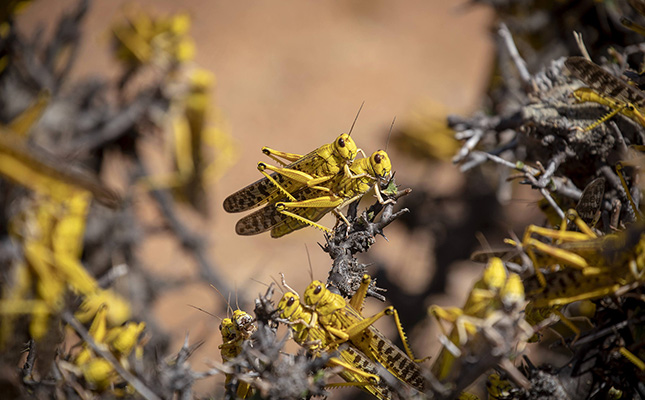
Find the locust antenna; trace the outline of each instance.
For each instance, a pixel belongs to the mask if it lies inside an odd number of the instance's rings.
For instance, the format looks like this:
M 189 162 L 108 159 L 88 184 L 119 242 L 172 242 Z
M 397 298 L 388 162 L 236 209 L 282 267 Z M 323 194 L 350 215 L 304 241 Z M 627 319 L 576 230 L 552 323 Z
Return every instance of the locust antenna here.
M 214 285 L 210 284 L 211 288 L 213 288 L 222 298 L 222 299 L 226 301 L 227 307 L 227 318 L 228 316 L 229 309 L 230 310 L 232 314 L 233 311 L 230 305 L 230 293 L 229 295 L 229 299 L 227 300 L 223 295 Z
M 271 277 L 271 278 L 278 288 L 282 293 L 284 296 L 285 292 L 284 289 L 276 279 L 272 276 Z
M 285 288 L 294 293 L 298 293 L 286 283 L 285 278 L 283 273 L 280 273 L 282 280 L 282 284 Z
M 313 275 L 312 262 L 311 264 L 310 254 L 308 248 L 308 247 L 305 242 L 305 248 L 307 256 L 309 267 L 309 272 L 311 281 L 313 281 L 314 280 Z
M 251 280 L 264 286 L 268 287 L 269 285 L 261 281 L 254 278 L 250 278 Z
M 203 309 L 199 307 L 189 304 L 187 304 L 188 306 L 198 310 L 205 313 L 206 314 L 222 321 L 222 318 Z
M 355 125 L 356 122 L 365 102 L 364 100 L 359 108 L 359 109 L 351 126 L 349 131 L 348 136 L 351 136 L 351 134 Z
M 396 120 L 396 116 L 393 118 L 386 142 L 385 151 L 387 152 L 388 147 L 391 136 L 392 131 Z
M 235 283 L 235 301 L 236 307 L 239 311 L 240 309 L 238 302 L 238 296 L 237 283 Z

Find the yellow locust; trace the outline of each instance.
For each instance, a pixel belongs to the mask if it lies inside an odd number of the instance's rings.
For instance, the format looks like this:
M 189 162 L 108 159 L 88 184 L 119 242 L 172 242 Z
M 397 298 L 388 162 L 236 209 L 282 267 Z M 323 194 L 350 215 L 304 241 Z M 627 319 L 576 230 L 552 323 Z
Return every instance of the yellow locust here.
M 307 226 L 313 226 L 326 232 L 331 230 L 315 222 L 331 211 L 335 211 L 337 216 L 343 218 L 337 210 L 357 200 L 374 187 L 377 197 L 383 203 L 379 188 L 380 184 L 390 176 L 391 168 L 391 161 L 385 151 L 380 150 L 373 153 L 370 157 L 356 160 L 348 167 L 349 173 L 337 174 L 334 178 L 315 188 L 305 187 L 291 193 L 294 198 L 291 202 L 284 196 L 276 199 L 263 208 L 241 219 L 236 225 L 236 232 L 241 235 L 252 235 L 271 230 L 271 236 L 277 238 Z
M 369 276 L 365 275 L 358 290 L 349 303 L 341 296 L 328 290 L 322 282 L 315 280 L 306 289 L 303 296 L 304 304 L 314 310 L 318 317 L 318 323 L 337 338 L 335 342 L 340 343 L 347 341 L 362 352 L 373 361 L 383 366 L 393 375 L 402 382 L 422 392 L 429 389 L 420 366 L 411 351 L 402 327 L 396 310 L 391 306 L 371 317 L 367 318 L 363 317 L 360 311 L 371 280 Z M 372 324 L 377 320 L 386 315 L 393 315 L 401 338 L 405 348 L 405 352 L 401 350 L 375 328 Z
M 242 343 L 250 338 L 257 328 L 253 324 L 253 317 L 249 314 L 239 309 L 234 311 L 232 317 L 228 317 L 223 319 L 219 327 L 223 343 L 218 347 L 221 351 L 222 361 L 225 363 L 237 357 L 242 351 Z M 250 397 L 253 393 L 250 384 L 246 382 L 239 382 L 236 396 L 243 399 Z M 227 375 L 225 384 L 229 384 L 232 379 L 231 375 Z
M 482 277 L 473 286 L 463 307 L 442 308 L 434 305 L 428 309 L 429 314 L 435 317 L 443 334 L 457 347 L 463 346 L 466 342 L 469 335 L 473 335 L 476 331 L 476 326 L 465 322 L 465 317 L 484 318 L 501 307 L 499 294 L 507 279 L 507 274 L 501 259 L 492 257 L 483 273 Z M 433 363 L 432 371 L 438 379 L 442 380 L 447 377 L 451 370 L 455 357 L 445 346 Z M 446 321 L 454 325 L 452 330 L 448 335 L 440 320 Z
M 308 310 L 301 304 L 299 296 L 293 292 L 286 292 L 279 302 L 277 308 L 280 312 L 280 317 L 289 321 L 294 333 L 294 340 L 314 354 L 324 350 L 329 352 L 338 351 L 338 357 L 331 358 L 329 366 L 343 367 L 338 374 L 348 383 L 344 384 L 332 384 L 332 386 L 356 386 L 378 398 L 384 400 L 392 397 L 389 387 L 379 378 L 378 371 L 372 360 L 356 348 L 349 346 L 344 346 L 339 349 L 334 337 L 323 327 L 319 323 L 317 314 Z
M 520 276 L 513 273 L 507 275 L 500 259 L 494 257 L 488 265 L 481 280 L 476 283 L 464 307 L 454 319 L 450 317 L 453 327 L 446 341 L 443 341 L 444 346 L 432 367 L 432 371 L 439 380 L 446 382 L 458 381 L 465 368 L 480 359 L 499 358 L 488 367 L 498 364 L 513 376 L 515 381 L 522 386 L 528 386 L 529 382 L 513 365 L 510 360 L 523 348 L 528 338 L 533 335 L 533 328 L 524 320 L 522 311 L 525 301 L 524 288 Z
M 606 71 L 599 66 L 588 60 L 582 57 L 569 57 L 565 62 L 566 66 L 572 74 L 590 87 L 579 89 L 574 92 L 574 97 L 581 102 L 585 102 L 589 101 L 604 105 L 613 111 L 604 116 L 598 121 L 586 128 L 585 130 L 590 130 L 606 121 L 617 113 L 621 113 L 645 127 L 645 116 L 643 115 L 645 104 L 645 94 L 637 88 L 630 85 Z
M 624 232 L 606 235 L 599 238 L 593 236 L 583 237 L 577 240 L 551 245 L 546 244 L 540 249 L 549 252 L 552 262 L 565 268 L 545 274 L 541 280 L 537 274 L 526 279 L 525 284 L 529 300 L 537 307 L 548 307 L 565 305 L 576 301 L 597 299 L 621 291 L 628 291 L 634 286 L 642 283 L 645 276 L 645 226 L 641 223 L 637 223 Z M 563 236 L 566 232 L 554 230 L 547 236 L 556 239 L 569 238 Z
M 295 200 L 291 194 L 304 186 L 315 188 L 319 185 L 331 179 L 341 172 L 349 174 L 348 164 L 352 162 L 356 156 L 358 151 L 355 143 L 348 134 L 342 134 L 332 143 L 326 144 L 307 154 L 303 155 L 282 152 L 263 147 L 262 152 L 279 163 L 284 164 L 280 159 L 292 162 L 284 167 L 275 167 L 262 162 L 258 163 L 258 168 L 265 177 L 251 184 L 232 194 L 225 199 L 223 205 L 225 210 L 232 213 L 245 211 L 285 196 L 291 200 Z M 273 171 L 270 175 L 266 170 Z
M 534 323 L 541 322 L 554 314 L 579 337 L 581 331 L 560 312 L 561 308 L 574 302 L 587 300 L 592 301 L 608 296 L 621 296 L 642 285 L 645 279 L 645 227 L 640 222 L 625 231 L 596 238 L 589 238 L 573 242 L 566 242 L 551 246 L 553 261 L 571 267 L 569 260 L 575 260 L 580 257 L 580 262 L 573 268 L 565 268 L 545 274 L 541 279 L 536 274 L 524 280 L 529 302 L 526 308 L 526 320 Z M 620 347 L 618 351 L 640 369 L 645 371 L 645 363 L 624 347 Z M 554 239 L 559 236 L 554 231 Z

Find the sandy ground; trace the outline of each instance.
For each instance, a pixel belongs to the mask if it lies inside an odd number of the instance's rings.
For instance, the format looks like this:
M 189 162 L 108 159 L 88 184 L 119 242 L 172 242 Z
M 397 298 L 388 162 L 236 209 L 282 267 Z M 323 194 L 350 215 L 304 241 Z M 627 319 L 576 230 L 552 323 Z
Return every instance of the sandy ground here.
M 196 63 L 217 75 L 216 100 L 228 122 L 238 148 L 238 163 L 210 187 L 212 219 L 208 221 L 186 212 L 195 229 L 207 236 L 210 244 L 209 254 L 225 276 L 246 296 L 254 296 L 265 289 L 250 278 L 266 282 L 283 271 L 294 288 L 303 289 L 310 280 L 305 245 L 309 247 L 315 278 L 325 280 L 330 264 L 329 257 L 317 248 L 322 236 L 318 230 L 306 229 L 279 240 L 271 239 L 268 234 L 241 238 L 234 233 L 234 224 L 240 216 L 226 213 L 220 207 L 225 196 L 260 177 L 255 167 L 263 157 L 259 149 L 263 146 L 304 154 L 348 130 L 361 103 L 365 104 L 353 134 L 358 144 L 368 153 L 385 146 L 387 132 L 394 117 L 403 124 L 414 107 L 429 99 L 442 104 L 450 111 L 466 114 L 475 109 L 490 72 L 492 56 L 492 36 L 489 30 L 492 14 L 485 8 L 463 6 L 463 1 L 425 0 L 394 2 L 382 0 L 358 1 L 287 1 L 253 0 L 243 2 L 198 0 L 190 1 L 155 0 L 134 3 L 159 15 L 187 10 L 192 18 L 197 51 Z M 194 369 L 203 370 L 207 359 L 219 360 L 217 320 L 186 306 L 190 304 L 216 310 L 221 298 L 206 285 L 196 285 L 180 291 L 169 292 L 160 299 L 153 312 L 172 333 L 173 351 L 178 349 L 186 332 L 190 329 L 191 338 L 208 340 L 192 360 Z M 114 75 L 115 70 L 108 54 L 109 24 L 118 19 L 126 2 L 101 0 L 94 3 L 86 21 L 87 32 L 74 73 L 78 78 L 94 74 Z M 433 255 L 426 238 L 409 237 L 393 225 L 388 233 L 390 243 L 380 239 L 373 251 L 375 256 L 391 257 L 401 276 L 429 279 L 426 273 L 415 274 Z M 144 244 L 140 257 L 157 272 L 171 278 L 190 275 L 195 270 L 174 244 L 162 237 Z M 431 172 L 397 153 L 390 151 L 398 182 L 411 188 L 432 176 L 434 184 L 451 186 L 461 178 L 452 165 Z M 28 30 L 40 22 L 49 22 L 73 1 L 35 3 L 20 19 L 21 26 Z M 210 379 L 197 387 L 201 394 L 212 393 L 220 383 Z M 456 289 L 467 290 L 462 279 Z M 328 216 L 323 222 L 329 225 L 334 221 Z

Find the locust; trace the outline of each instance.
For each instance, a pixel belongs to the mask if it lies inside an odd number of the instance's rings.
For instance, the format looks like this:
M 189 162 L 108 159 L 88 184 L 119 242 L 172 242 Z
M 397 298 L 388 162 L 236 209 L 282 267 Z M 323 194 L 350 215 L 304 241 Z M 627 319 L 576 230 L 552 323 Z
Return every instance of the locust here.
M 198 69 L 191 72 L 187 78 L 188 82 L 180 84 L 178 95 L 173 98 L 166 118 L 159 122 L 159 127 L 168 130 L 167 146 L 174 154 L 174 164 L 171 171 L 163 175 L 145 176 L 139 180 L 139 184 L 148 190 L 171 188 L 174 195 L 179 199 L 187 203 L 204 215 L 208 213 L 205 200 L 205 188 L 207 184 L 220 178 L 235 161 L 236 153 L 232 140 L 226 129 L 221 113 L 215 106 L 210 94 L 215 81 L 215 76 L 206 70 Z M 214 160 L 209 160 L 208 152 L 213 152 L 217 155 Z
M 626 231 L 598 237 L 578 215 L 575 210 L 569 210 L 566 215 L 581 232 L 566 231 L 566 222 L 559 230 L 533 226 L 529 226 L 526 230 L 521 246 L 531 259 L 534 267 L 535 274 L 523 280 L 529 301 L 527 308 L 527 318 L 538 324 L 554 313 L 571 329 L 579 335 L 579 330 L 558 311 L 566 305 L 576 301 L 598 299 L 611 294 L 626 292 L 643 282 L 645 274 L 645 227 L 640 223 L 636 223 Z M 531 236 L 534 234 L 552 240 L 552 244 L 545 243 Z M 517 245 L 514 241 L 507 239 L 507 243 Z
M 258 329 L 253 323 L 254 319 L 251 315 L 244 311 L 238 309 L 233 311 L 232 317 L 224 318 L 220 324 L 219 328 L 222 338 L 222 344 L 217 347 L 221 350 L 222 361 L 227 362 L 235 358 L 241 353 L 243 342 L 250 339 L 252 334 Z M 238 398 L 244 399 L 250 397 L 253 393 L 252 389 L 249 383 L 245 382 L 240 382 L 238 386 L 236 394 Z M 225 384 L 227 385 L 232 381 L 232 376 L 227 374 Z
M 304 187 L 293 193 L 294 200 L 288 201 L 286 197 L 282 197 L 268 204 L 263 208 L 241 219 L 236 225 L 236 232 L 241 235 L 254 235 L 270 230 L 272 238 L 278 238 L 307 226 L 311 226 L 330 233 L 330 229 L 316 223 L 326 214 L 333 211 L 339 218 L 344 219 L 338 210 L 347 205 L 359 199 L 373 187 L 380 203 L 385 203 L 380 193 L 380 186 L 391 174 L 391 162 L 385 150 L 378 150 L 369 157 L 356 160 L 348 168 L 350 173 L 338 174 L 323 185 L 315 188 Z
M 475 318 L 485 318 L 495 310 L 500 308 L 500 301 L 499 294 L 507 279 L 507 273 L 500 258 L 491 258 L 481 277 L 473 286 L 463 307 L 442 308 L 435 305 L 429 306 L 428 313 L 435 317 L 444 336 L 448 338 L 453 345 L 462 346 L 466 343 L 468 336 L 475 334 L 476 326 L 465 322 L 464 316 Z M 439 380 L 446 378 L 451 370 L 455 357 L 447 348 L 443 348 L 433 365 L 432 371 Z M 448 333 L 442 324 L 442 320 L 451 323 L 453 327 L 452 332 Z
M 533 329 L 524 319 L 521 311 L 525 301 L 525 293 L 521 278 L 515 273 L 507 274 L 501 260 L 494 257 L 489 263 L 481 279 L 476 282 L 464 307 L 458 312 L 451 310 L 448 321 L 452 322 L 453 327 L 448 337 L 442 336 L 444 346 L 432 367 L 432 371 L 439 380 L 456 383 L 458 391 L 463 389 L 463 382 L 470 382 L 477 376 L 498 364 L 508 372 L 519 385 L 526 387 L 530 384 L 508 359 L 517 352 L 517 347 L 522 348 L 529 337 L 533 335 Z M 469 378 L 463 379 L 467 374 L 473 374 Z M 433 313 L 439 320 L 439 314 Z
M 97 201 L 110 208 L 118 208 L 121 200 L 115 192 L 101 184 L 98 178 L 87 172 L 83 172 L 62 167 L 68 163 L 43 149 L 28 145 L 26 139 L 13 131 L 0 127 L 0 176 L 40 194 L 45 195 L 57 200 L 65 201 L 74 193 L 80 191 L 89 191 Z
M 305 305 L 316 312 L 319 324 L 336 337 L 335 343 L 349 342 L 353 347 L 358 349 L 373 361 L 383 366 L 393 375 L 402 382 L 422 392 L 429 390 L 429 386 L 418 363 L 422 361 L 414 358 L 401 324 L 397 311 L 391 306 L 371 317 L 365 318 L 360 312 L 372 278 L 364 274 L 360 287 L 349 303 L 341 296 L 332 292 L 324 286 L 322 282 L 315 280 L 305 290 L 303 298 Z M 372 325 L 377 320 L 386 315 L 393 315 L 397 326 L 398 331 L 404 345 L 405 351 L 398 348 Z
M 576 335 L 574 342 L 580 337 L 580 330 L 559 311 L 563 307 L 577 301 L 593 301 L 608 296 L 621 296 L 642 285 L 645 278 L 645 227 L 642 222 L 635 224 L 623 232 L 558 245 L 556 249 L 562 254 L 570 253 L 582 256 L 584 263 L 577 268 L 565 268 L 544 274 L 544 286 L 535 274 L 524 280 L 529 302 L 526 308 L 526 319 L 539 322 L 549 317 L 551 313 L 557 315 Z M 640 369 L 645 371 L 645 363 L 624 347 L 620 347 L 618 351 Z
M 123 325 L 108 329 L 107 318 L 108 305 L 104 304 L 100 307 L 93 320 L 88 332 L 94 341 L 109 350 L 118 362 L 127 370 L 131 370 L 129 359 L 133 351 L 137 360 L 141 360 L 143 356 L 143 347 L 146 341 L 141 335 L 145 327 L 145 323 L 129 321 Z M 88 343 L 84 341 L 81 351 L 77 353 L 73 360 L 73 371 L 79 375 L 83 376 L 86 381 L 99 390 L 103 390 L 112 387 L 115 394 L 124 394 L 120 388 L 113 388 L 120 383 L 121 379 L 111 363 L 94 352 Z
M 524 280 L 528 297 L 536 307 L 549 307 L 566 305 L 575 301 L 597 299 L 621 291 L 626 291 L 638 284 L 642 283 L 645 276 L 645 226 L 641 223 L 637 223 L 624 232 L 606 235 L 600 238 L 594 237 L 581 238 L 580 240 L 564 242 L 558 245 L 544 245 L 553 257 L 553 262 L 575 267 L 562 269 L 545 274 L 543 282 L 536 274 Z M 559 238 L 559 231 L 554 231 L 551 236 Z
M 87 214 L 93 198 L 112 208 L 118 207 L 120 200 L 114 192 L 100 184 L 97 178 L 89 174 L 61 167 L 64 163 L 53 155 L 28 145 L 25 137 L 21 133 L 0 127 L 0 176 L 31 190 L 30 199 L 24 202 L 21 212 L 12 215 L 7 228 L 11 237 L 21 246 L 23 259 L 15 263 L 14 272 L 10 278 L 16 283 L 10 290 L 6 290 L 0 302 L 0 312 L 2 319 L 0 334 L 0 348 L 10 338 L 14 315 L 31 314 L 30 332 L 35 339 L 41 338 L 49 331 L 49 316 L 62 310 L 65 295 L 68 288 L 83 296 L 82 315 L 84 322 L 89 321 L 96 313 L 103 301 L 111 303 L 107 316 L 111 324 L 119 325 L 129 318 L 130 312 L 128 304 L 108 290 L 102 289 L 80 263 Z M 35 294 L 31 297 L 27 295 L 31 291 Z M 22 126 L 23 133 L 29 129 Z
M 277 308 L 280 312 L 280 317 L 288 321 L 294 333 L 294 340 L 314 354 L 324 350 L 329 352 L 338 351 L 338 357 L 334 357 L 330 360 L 331 366 L 338 366 L 342 368 L 338 375 L 345 380 L 347 384 L 334 384 L 338 386 L 356 386 L 382 400 L 392 398 L 391 390 L 379 376 L 379 372 L 373 361 L 358 349 L 348 346 L 338 347 L 334 337 L 321 325 L 316 313 L 306 309 L 300 301 L 300 297 L 294 291 L 285 293 L 279 302 Z
M 223 206 L 226 211 L 232 213 L 243 212 L 285 196 L 292 201 L 296 199 L 290 194 L 303 187 L 318 188 L 320 184 L 330 180 L 340 173 L 349 174 L 349 165 L 357 155 L 359 150 L 349 134 L 342 134 L 332 143 L 326 144 L 305 155 L 294 154 L 279 151 L 264 147 L 261 151 L 279 163 L 284 164 L 281 159 L 292 162 L 284 167 L 276 167 L 262 162 L 258 163 L 258 169 L 265 177 L 232 194 L 224 200 Z M 267 171 L 273 171 L 270 175 Z
M 617 113 L 621 113 L 641 125 L 645 127 L 645 117 L 644 113 L 645 101 L 645 95 L 643 92 L 611 74 L 592 62 L 582 57 L 570 57 L 565 61 L 565 65 L 574 76 L 590 87 L 579 89 L 574 92 L 574 97 L 580 102 L 591 101 L 609 107 L 612 111 L 584 130 L 590 130 L 606 121 Z

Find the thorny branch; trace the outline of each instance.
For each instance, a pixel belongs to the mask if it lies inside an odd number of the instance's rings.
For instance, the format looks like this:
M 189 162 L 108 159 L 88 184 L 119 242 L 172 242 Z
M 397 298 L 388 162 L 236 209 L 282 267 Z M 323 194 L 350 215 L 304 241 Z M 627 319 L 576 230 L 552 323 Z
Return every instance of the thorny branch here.
M 329 286 L 337 289 L 345 297 L 351 297 L 358 287 L 366 271 L 367 266 L 358 262 L 354 254 L 365 252 L 374 244 L 377 235 L 385 236 L 382 229 L 410 210 L 404 208 L 394 213 L 394 207 L 398 199 L 410 193 L 411 189 L 406 189 L 384 197 L 385 204 L 376 202 L 357 218 L 356 213 L 358 204 L 354 203 L 350 208 L 347 218 L 350 223 L 350 227 L 343 223 L 338 225 L 332 235 L 325 234 L 326 245 L 321 248 L 329 254 L 333 261 L 327 282 Z M 377 292 L 384 290 L 377 287 L 374 279 L 367 294 L 384 302 L 385 298 Z M 386 187 L 396 187 L 393 177 Z M 380 213 L 380 219 L 376 219 Z

